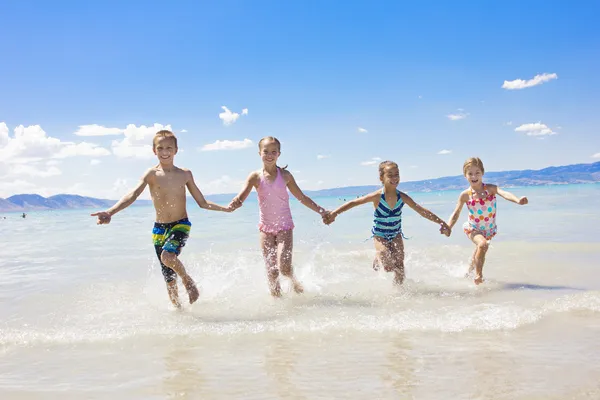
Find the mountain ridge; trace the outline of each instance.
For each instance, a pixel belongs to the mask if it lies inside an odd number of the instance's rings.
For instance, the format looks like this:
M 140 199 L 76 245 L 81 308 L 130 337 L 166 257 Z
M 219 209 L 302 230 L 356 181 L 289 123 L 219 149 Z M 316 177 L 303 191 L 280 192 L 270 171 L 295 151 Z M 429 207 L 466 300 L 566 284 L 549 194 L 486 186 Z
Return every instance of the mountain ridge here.
M 600 182 L 600 162 L 586 164 L 574 164 L 565 166 L 549 167 L 538 170 L 520 170 L 493 172 L 485 173 L 485 181 L 505 187 L 580 184 L 588 184 Z M 58 194 L 46 198 L 38 194 L 17 194 L 4 199 L 0 199 L 0 212 L 22 212 L 26 211 L 89 208 L 105 209 L 113 205 L 117 200 L 102 199 L 71 194 Z M 401 182 L 400 187 L 405 192 L 422 192 L 452 190 L 457 190 L 466 188 L 465 178 L 461 175 L 457 175 L 417 181 Z M 353 196 L 362 195 L 378 189 L 381 185 L 363 185 L 308 191 L 304 192 L 312 197 L 323 196 Z M 236 194 L 230 193 L 228 194 L 217 194 L 205 196 L 210 200 L 222 202 L 227 202 Z M 138 200 L 132 206 L 146 206 L 152 204 L 151 200 Z

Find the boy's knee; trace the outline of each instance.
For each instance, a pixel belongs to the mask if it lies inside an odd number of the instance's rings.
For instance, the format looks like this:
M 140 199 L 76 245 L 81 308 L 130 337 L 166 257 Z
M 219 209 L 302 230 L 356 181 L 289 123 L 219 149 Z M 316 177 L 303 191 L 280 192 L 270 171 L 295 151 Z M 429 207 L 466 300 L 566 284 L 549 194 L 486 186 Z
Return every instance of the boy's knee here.
M 290 277 L 292 274 L 292 272 L 291 267 L 287 266 L 283 266 L 285 267 L 281 267 L 280 270 L 281 274 L 286 277 Z
M 161 261 L 168 266 L 173 265 L 177 258 L 177 254 L 168 252 L 167 251 L 163 251 L 161 254 Z

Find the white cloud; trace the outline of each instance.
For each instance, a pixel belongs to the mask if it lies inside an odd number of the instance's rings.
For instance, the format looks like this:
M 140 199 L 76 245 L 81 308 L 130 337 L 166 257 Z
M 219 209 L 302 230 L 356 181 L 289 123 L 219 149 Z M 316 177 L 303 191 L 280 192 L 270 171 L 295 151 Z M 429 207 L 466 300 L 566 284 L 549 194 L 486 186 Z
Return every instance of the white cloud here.
M 183 129 L 179 132 L 184 133 L 186 133 L 189 132 L 185 129 Z
M 122 178 L 118 178 L 114 183 L 112 189 L 113 192 L 122 192 L 128 189 L 128 184 L 127 179 Z
M 409 167 L 409 168 L 414 169 L 418 168 L 418 166 L 416 165 L 412 165 L 410 166 Z
M 320 180 L 318 181 L 317 181 L 316 185 L 319 186 L 325 183 L 323 182 L 325 181 Z
M 83 125 L 79 126 L 79 128 L 74 134 L 78 136 L 100 136 L 115 135 L 119 135 L 123 134 L 124 130 L 119 128 L 110 128 L 102 126 L 95 124 L 89 125 Z
M 332 157 L 329 155 L 317 155 L 317 159 L 319 160 L 326 159 Z
M 15 176 L 21 176 L 40 177 L 45 178 L 53 176 L 61 175 L 62 173 L 57 167 L 53 166 L 46 168 L 39 169 L 32 165 L 16 164 L 10 167 L 10 175 Z
M 599 153 L 595 153 L 593 156 L 592 154 L 592 158 L 600 158 L 600 152 Z
M 510 126 L 514 123 L 512 121 L 508 121 L 502 124 L 506 126 Z
M 423 97 L 424 96 L 420 95 L 419 94 L 418 99 L 422 99 Z
M 11 182 L 5 181 L 2 182 L 2 185 L 0 185 L 0 198 L 6 198 L 11 196 L 15 194 L 26 193 L 32 193 L 34 192 L 42 194 L 42 190 L 40 190 L 39 186 L 27 181 L 17 179 Z
M 465 118 L 470 114 L 466 113 L 465 113 L 463 109 L 458 109 L 459 112 L 454 114 L 448 114 L 447 117 L 448 119 L 453 120 L 451 121 L 461 120 Z
M 84 142 L 79 143 L 69 142 L 64 142 L 59 139 L 48 136 L 44 130 L 38 125 L 26 126 L 20 125 L 15 128 L 13 137 L 8 136 L 8 128 L 5 123 L 0 123 L 0 162 L 13 164 L 18 163 L 28 163 L 57 158 L 63 158 L 79 156 L 101 156 L 110 155 L 109 151 L 95 144 Z
M 553 131 L 548 127 L 548 126 L 540 122 L 532 123 L 520 125 L 519 127 L 515 128 L 515 132 L 524 132 L 528 136 L 540 136 L 553 135 L 558 133 Z
M 204 145 L 199 151 L 208 151 L 231 150 L 237 150 L 247 148 L 253 145 L 252 140 L 246 138 L 242 141 L 218 140 L 213 143 Z
M 226 106 L 221 107 L 224 111 L 219 114 L 219 118 L 223 121 L 223 125 L 228 126 L 236 122 L 239 117 L 240 117 L 240 114 L 235 112 L 230 111 Z M 249 110 L 245 107 L 242 111 L 242 115 L 247 115 Z
M 46 163 L 47 166 L 56 166 L 61 164 L 61 161 L 54 159 L 50 159 L 52 160 L 48 160 Z
M 360 127 L 358 127 L 357 131 L 360 133 L 367 133 L 368 131 L 367 129 Z
M 224 175 L 216 179 L 212 180 L 207 183 L 199 182 L 198 185 L 201 191 L 205 194 L 236 193 L 239 191 L 240 187 L 244 185 L 244 181 L 232 179 L 229 175 Z
M 101 163 L 101 161 L 97 159 L 94 159 L 90 160 L 90 165 L 93 166 L 97 165 Z
M 63 158 L 77 156 L 106 156 L 112 154 L 106 149 L 98 146 L 98 145 L 86 142 L 82 142 L 77 144 L 70 143 L 63 147 L 59 153 L 53 157 L 59 158 Z
M 440 151 L 436 154 L 440 155 L 444 155 L 451 154 L 452 152 L 452 150 L 450 150 L 444 149 Z
M 381 160 L 381 158 L 377 157 L 373 157 L 372 159 L 368 161 L 364 161 L 359 164 L 362 166 L 373 166 L 379 164 L 379 163 Z
M 168 130 L 172 130 L 170 125 L 164 125 L 156 123 L 151 126 L 142 125 L 138 127 L 133 124 L 129 124 L 124 130 L 124 139 L 112 141 L 111 145 L 113 153 L 118 157 L 127 158 L 139 158 L 146 159 L 154 157 L 152 149 L 152 141 L 155 134 L 159 131 L 164 129 Z
M 509 90 L 515 90 L 533 87 L 558 78 L 556 73 L 547 74 L 549 73 L 537 74 L 533 79 L 527 80 L 518 79 L 511 81 L 504 81 L 502 88 Z

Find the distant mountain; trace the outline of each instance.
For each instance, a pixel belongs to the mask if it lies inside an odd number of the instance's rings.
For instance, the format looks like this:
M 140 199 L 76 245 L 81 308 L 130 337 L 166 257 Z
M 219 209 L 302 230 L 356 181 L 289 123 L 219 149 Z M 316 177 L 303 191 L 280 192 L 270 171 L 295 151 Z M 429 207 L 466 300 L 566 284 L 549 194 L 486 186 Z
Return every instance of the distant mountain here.
M 600 162 L 589 164 L 579 164 L 556 167 L 550 167 L 539 170 L 532 170 L 489 172 L 485 174 L 485 181 L 505 187 L 592 183 L 600 182 Z M 107 200 L 68 194 L 57 195 L 46 198 L 36 194 L 21 194 L 12 196 L 7 199 L 0 199 L 0 212 L 64 209 L 89 208 L 105 209 L 115 204 L 116 200 Z M 463 189 L 467 186 L 464 176 L 458 175 L 427 180 L 407 182 L 401 182 L 400 186 L 403 191 L 414 192 L 420 192 Z M 380 185 L 356 186 L 336 188 L 305 192 L 311 196 L 355 196 L 368 193 L 378 189 Z M 220 203 L 228 202 L 236 194 L 219 194 L 206 197 Z M 137 200 L 133 206 L 146 206 L 152 203 L 148 200 Z
M 486 172 L 484 178 L 485 182 L 493 183 L 504 187 L 527 186 L 554 185 L 591 183 L 600 182 L 600 162 L 589 164 L 579 164 L 556 167 L 550 167 L 539 170 L 529 170 L 494 172 Z M 467 184 L 463 175 L 445 177 L 428 180 L 405 182 L 401 182 L 400 186 L 401 190 L 409 192 L 421 192 L 464 189 Z M 371 192 L 382 186 L 376 185 L 370 186 L 358 186 L 327 189 L 310 192 L 312 196 L 354 196 Z
M 18 194 L 5 199 L 0 199 L 0 212 L 23 211 L 48 210 L 61 209 L 94 208 L 103 209 L 112 206 L 117 201 L 113 200 L 100 199 L 76 195 L 66 194 L 62 194 L 56 195 L 46 198 L 37 194 Z M 148 200 L 137 200 L 132 206 L 148 205 L 152 202 Z

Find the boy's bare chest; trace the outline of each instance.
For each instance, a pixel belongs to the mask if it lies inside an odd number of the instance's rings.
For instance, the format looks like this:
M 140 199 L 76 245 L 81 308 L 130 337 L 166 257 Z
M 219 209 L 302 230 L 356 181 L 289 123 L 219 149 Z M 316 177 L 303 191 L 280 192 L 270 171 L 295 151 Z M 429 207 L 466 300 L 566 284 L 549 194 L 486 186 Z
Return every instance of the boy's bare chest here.
M 154 181 L 154 186 L 156 190 L 174 190 L 181 189 L 185 188 L 186 182 L 185 176 L 182 174 L 156 174 Z

